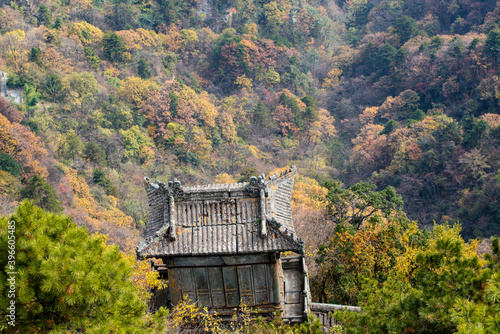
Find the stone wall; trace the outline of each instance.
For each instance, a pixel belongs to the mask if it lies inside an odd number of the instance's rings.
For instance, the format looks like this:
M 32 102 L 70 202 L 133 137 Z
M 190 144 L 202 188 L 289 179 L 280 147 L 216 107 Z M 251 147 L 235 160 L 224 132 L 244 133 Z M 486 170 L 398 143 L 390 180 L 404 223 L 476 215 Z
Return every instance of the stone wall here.
M 22 102 L 22 90 L 20 89 L 8 89 L 7 84 L 7 73 L 1 72 L 0 73 L 1 82 L 0 87 L 0 96 L 1 96 L 16 103 L 21 104 Z
M 336 322 L 334 318 L 334 312 L 338 310 L 339 311 L 356 312 L 361 312 L 361 308 L 356 306 L 350 306 L 334 304 L 311 303 L 311 311 L 321 322 L 323 326 L 323 329 L 325 332 L 329 332 L 329 328 L 333 327 L 334 325 L 338 325 L 341 323 Z

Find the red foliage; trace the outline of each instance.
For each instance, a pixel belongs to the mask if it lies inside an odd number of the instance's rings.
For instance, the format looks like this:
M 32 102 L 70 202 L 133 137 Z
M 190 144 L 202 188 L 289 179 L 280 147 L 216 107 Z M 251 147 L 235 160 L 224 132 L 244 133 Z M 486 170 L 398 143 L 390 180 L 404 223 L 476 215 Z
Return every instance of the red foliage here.
M 19 123 L 22 119 L 23 118 L 18 109 L 13 107 L 5 98 L 1 97 L 0 98 L 0 113 L 6 117 L 11 123 Z

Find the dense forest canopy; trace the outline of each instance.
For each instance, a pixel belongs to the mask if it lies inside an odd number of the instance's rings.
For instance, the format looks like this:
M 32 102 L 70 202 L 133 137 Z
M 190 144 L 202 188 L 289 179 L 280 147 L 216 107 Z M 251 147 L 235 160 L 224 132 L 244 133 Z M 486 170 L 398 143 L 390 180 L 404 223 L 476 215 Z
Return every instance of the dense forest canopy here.
M 11 2 L 0 10 L 0 69 L 8 74 L 8 89 L 22 89 L 23 103 L 14 107 L 2 100 L 3 129 L 16 129 L 2 138 L 2 181 L 15 193 L 19 182 L 26 187 L 33 176 L 39 175 L 52 186 L 65 210 L 78 210 L 84 197 L 98 205 L 80 210 L 79 218 L 98 229 L 110 229 L 91 219 L 114 216 L 132 241 L 135 228 L 143 228 L 147 211 L 139 180 L 144 175 L 163 179 L 176 177 L 188 183 L 212 182 L 217 175 L 227 175 L 237 180 L 290 163 L 297 165 L 303 176 L 322 183 L 334 178 L 349 186 L 359 181 L 373 181 L 381 190 L 391 184 L 403 197 L 407 214 L 422 225 L 448 221 L 461 221 L 465 237 L 486 237 L 499 231 L 499 142 L 498 53 L 500 49 L 500 32 L 498 25 L 500 9 L 495 1 L 466 1 L 434 3 L 395 1 L 285 1 L 177 1 Z M 29 196 L 26 192 L 6 195 L 6 202 Z M 87 196 L 74 187 L 88 187 Z
M 21 105 L 0 97 L 0 215 L 11 214 L 23 198 L 48 211 L 67 214 L 79 225 L 108 236 L 122 251 L 130 252 L 141 238 L 148 212 L 143 176 L 164 181 L 177 178 L 186 184 L 241 182 L 258 173 L 272 173 L 287 164 L 299 167 L 293 200 L 295 225 L 308 250 L 312 275 L 318 275 L 314 296 L 328 302 L 358 303 L 361 298 L 376 298 L 363 290 L 361 272 L 382 292 L 397 289 L 389 283 L 399 274 L 390 271 L 409 237 L 419 241 L 411 247 L 432 246 L 437 253 L 444 249 L 428 240 L 447 238 L 462 245 L 463 239 L 487 238 L 500 232 L 500 4 L 491 0 L 415 1 L 229 0 L 152 0 L 0 1 L 0 70 L 8 75 L 7 90 L 23 93 Z M 435 230 L 430 237 L 410 221 L 430 230 L 434 223 L 460 223 L 463 229 Z M 352 263 L 353 251 L 370 246 L 372 250 L 361 263 Z M 467 244 L 460 256 L 472 261 L 467 272 L 479 273 Z M 408 299 L 421 288 L 406 272 Z M 460 301 L 465 311 L 471 302 L 488 303 L 476 294 L 471 290 L 472 301 Z M 351 265 L 340 269 L 329 266 L 333 257 Z M 356 285 L 347 286 L 346 277 L 354 278 Z M 484 275 L 482 283 L 499 278 Z M 376 258 L 377 250 L 382 250 L 386 257 Z M 338 292 L 330 282 L 340 283 Z

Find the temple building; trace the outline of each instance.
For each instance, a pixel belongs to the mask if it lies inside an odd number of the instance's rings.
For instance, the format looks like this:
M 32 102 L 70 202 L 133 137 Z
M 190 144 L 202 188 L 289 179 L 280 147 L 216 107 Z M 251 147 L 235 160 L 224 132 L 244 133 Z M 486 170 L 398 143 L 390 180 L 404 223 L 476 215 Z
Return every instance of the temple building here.
M 293 184 L 296 176 L 296 168 L 292 167 L 268 177 L 251 177 L 247 183 L 219 184 L 196 186 L 183 186 L 176 180 L 165 183 L 153 183 L 150 179 L 144 178 L 149 204 L 149 217 L 147 225 L 145 242 L 137 247 L 138 257 L 161 259 L 162 264 L 153 266 L 160 272 L 160 278 L 167 280 L 168 288 L 156 292 L 152 302 L 155 308 L 174 305 L 185 298 L 222 316 L 230 317 L 243 306 L 256 309 L 260 315 L 271 316 L 278 311 L 287 322 L 302 322 L 311 308 L 311 304 L 307 271 L 304 260 L 304 248 L 302 240 L 297 236 L 293 226 L 291 201 Z

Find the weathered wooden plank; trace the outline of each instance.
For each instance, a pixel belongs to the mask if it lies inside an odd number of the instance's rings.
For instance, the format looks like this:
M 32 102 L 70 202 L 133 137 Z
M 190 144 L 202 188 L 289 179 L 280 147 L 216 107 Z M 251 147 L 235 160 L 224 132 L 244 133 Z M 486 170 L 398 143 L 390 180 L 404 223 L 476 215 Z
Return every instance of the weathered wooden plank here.
M 226 302 L 227 307 L 235 307 L 239 306 L 240 299 L 238 283 L 237 267 L 222 267 L 222 269 Z
M 196 286 L 196 290 L 197 302 L 200 307 L 208 306 L 212 306 L 212 297 L 211 299 L 209 280 L 207 268 L 203 268 L 197 267 L 199 268 L 193 268 L 193 272 L 194 280 Z
M 213 267 L 207 269 L 208 271 L 209 282 L 211 291 L 211 304 L 215 307 L 225 307 L 226 305 L 222 272 L 222 268 Z
M 270 303 L 270 294 L 271 288 L 268 282 L 268 269 L 271 265 L 270 264 L 266 265 L 263 264 L 259 265 L 252 265 L 254 283 L 255 295 L 255 304 L 258 305 L 266 304 Z
M 253 285 L 252 266 L 238 266 L 237 269 L 238 277 L 238 281 L 240 293 L 240 298 L 243 304 L 247 306 L 254 306 L 255 304 L 254 288 Z

